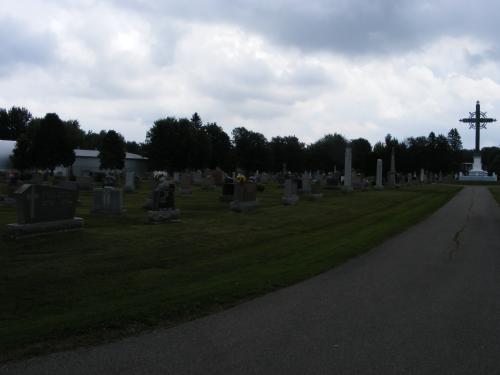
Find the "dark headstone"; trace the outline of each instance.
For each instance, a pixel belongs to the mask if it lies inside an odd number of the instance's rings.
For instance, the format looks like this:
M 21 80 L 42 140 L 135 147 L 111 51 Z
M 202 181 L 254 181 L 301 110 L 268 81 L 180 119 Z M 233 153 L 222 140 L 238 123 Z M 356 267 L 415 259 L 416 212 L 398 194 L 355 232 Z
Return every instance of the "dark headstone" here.
M 234 196 L 234 184 L 232 183 L 224 183 L 222 186 L 222 193 L 220 199 L 222 201 L 228 202 L 233 200 Z
M 234 183 L 234 199 L 231 203 L 231 209 L 238 212 L 242 212 L 251 210 L 257 207 L 258 203 L 256 199 L 256 191 L 257 191 L 255 183 Z
M 8 224 L 8 230 L 11 237 L 18 237 L 26 235 L 32 235 L 58 231 L 77 229 L 83 227 L 83 218 L 74 218 L 78 195 L 76 190 L 46 185 L 39 185 L 23 184 L 14 194 L 17 211 L 17 224 Z
M 152 193 L 152 208 L 148 212 L 148 221 L 155 224 L 159 223 L 177 221 L 180 217 L 180 210 L 175 208 L 175 200 L 174 196 L 175 192 L 175 183 L 169 183 L 165 180 L 163 180 Z
M 92 210 L 93 213 L 113 215 L 119 215 L 123 213 L 123 193 L 121 189 L 117 189 L 112 187 L 105 187 L 103 188 L 98 188 L 94 189 L 94 206 Z

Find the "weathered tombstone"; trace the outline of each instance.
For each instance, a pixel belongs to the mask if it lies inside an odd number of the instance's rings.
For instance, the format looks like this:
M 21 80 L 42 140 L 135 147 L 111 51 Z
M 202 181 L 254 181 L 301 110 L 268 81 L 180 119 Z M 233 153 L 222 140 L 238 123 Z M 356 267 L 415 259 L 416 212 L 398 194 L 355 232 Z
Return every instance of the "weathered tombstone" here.
M 192 183 L 197 186 L 201 185 L 202 181 L 202 175 L 201 171 L 196 171 L 191 174 L 192 182 Z
M 326 176 L 321 176 L 320 180 L 323 186 L 327 189 L 338 189 L 339 186 L 341 182 L 341 179 L 338 173 L 330 173 Z
M 367 185 L 365 179 L 363 175 L 356 173 L 352 173 L 351 176 L 351 184 L 353 188 L 354 189 L 358 190 L 365 189 Z
M 127 192 L 135 192 L 136 189 L 135 172 L 131 171 L 127 171 L 125 177 L 125 183 L 124 190 Z
M 345 153 L 345 158 L 344 179 L 344 184 L 342 188 L 343 192 L 349 192 L 353 190 L 352 185 L 352 153 L 351 144 L 349 143 L 346 148 Z
M 234 183 L 230 182 L 225 182 L 222 186 L 222 192 L 220 197 L 220 201 L 225 202 L 230 202 L 234 200 Z
M 234 199 L 230 206 L 232 210 L 239 212 L 245 212 L 253 209 L 257 207 L 258 203 L 256 197 L 256 183 L 242 183 L 238 182 L 234 184 Z
M 407 175 L 407 182 L 408 184 L 412 184 L 413 178 L 412 179 L 412 175 L 413 174 L 409 173 Z
M 180 177 L 180 194 L 186 195 L 190 195 L 192 192 L 191 183 L 192 179 L 190 174 L 186 173 L 182 173 Z
M 17 223 L 7 225 L 8 236 L 12 238 L 50 233 L 62 231 L 76 230 L 82 228 L 84 223 L 84 219 L 75 217 L 75 213 L 77 201 L 77 191 L 54 186 L 24 184 L 14 193 L 17 211 Z
M 299 197 L 297 193 L 298 192 L 297 181 L 294 179 L 289 178 L 285 180 L 284 187 L 284 194 L 282 198 L 282 201 L 284 205 L 294 205 L 298 203 L 299 199 Z
M 203 178 L 202 179 L 201 184 L 201 188 L 204 190 L 212 190 L 216 188 L 212 175 L 210 175 L 210 174 Z
M 160 223 L 178 221 L 180 217 L 180 210 L 175 208 L 175 183 L 168 183 L 166 179 L 163 179 L 153 192 L 152 197 L 152 208 L 148 212 L 148 221 L 155 224 Z
M 311 194 L 312 190 L 311 189 L 311 177 L 308 173 L 304 173 L 302 176 L 301 180 L 302 184 L 301 189 L 302 194 L 307 195 Z
M 322 186 L 321 187 L 321 182 L 318 180 L 313 180 L 311 184 L 311 193 L 309 196 L 309 198 L 314 199 L 319 199 L 323 198 L 323 194 L 321 190 Z
M 103 179 L 103 187 L 117 187 L 118 183 L 118 180 L 116 176 L 112 174 L 106 174 Z
M 375 189 L 378 190 L 382 190 L 384 189 L 382 181 L 382 177 L 383 163 L 382 159 L 377 159 L 376 179 Z
M 123 194 L 122 190 L 112 187 L 94 188 L 94 205 L 91 213 L 101 214 L 114 215 L 119 215 L 123 213 Z
M 212 172 L 212 176 L 214 184 L 217 186 L 222 186 L 223 182 L 224 184 L 224 179 L 225 173 L 220 168 L 216 168 L 215 171 Z
M 388 186 L 394 188 L 392 187 L 396 187 L 396 178 L 395 159 L 395 151 L 394 146 L 391 151 L 391 162 L 390 169 L 388 173 Z
M 269 183 L 270 179 L 270 175 L 269 174 L 264 172 L 260 176 L 260 181 L 262 184 L 266 184 Z

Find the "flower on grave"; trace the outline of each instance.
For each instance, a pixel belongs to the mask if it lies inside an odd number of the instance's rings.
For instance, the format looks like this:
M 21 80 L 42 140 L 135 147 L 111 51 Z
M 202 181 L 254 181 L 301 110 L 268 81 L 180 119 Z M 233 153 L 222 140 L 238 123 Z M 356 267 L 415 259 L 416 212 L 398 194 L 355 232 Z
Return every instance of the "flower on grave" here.
M 153 174 L 153 179 L 157 181 L 160 181 L 163 177 L 163 179 L 167 179 L 168 175 L 168 173 L 164 171 L 154 171 Z
M 241 184 L 245 183 L 246 181 L 246 177 L 244 175 L 240 174 L 239 173 L 236 177 L 236 181 Z

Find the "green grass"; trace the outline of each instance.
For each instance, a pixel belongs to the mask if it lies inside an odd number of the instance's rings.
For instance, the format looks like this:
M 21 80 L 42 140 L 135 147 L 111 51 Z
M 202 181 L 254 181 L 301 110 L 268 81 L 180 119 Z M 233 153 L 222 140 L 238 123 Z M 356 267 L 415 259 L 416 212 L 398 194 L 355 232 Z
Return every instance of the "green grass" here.
M 0 361 L 86 344 L 96 343 L 159 326 L 168 326 L 226 308 L 240 302 L 321 273 L 350 258 L 364 252 L 433 212 L 447 201 L 458 191 L 459 187 L 432 185 L 373 192 L 356 192 L 348 195 L 327 190 L 324 199 L 317 201 L 301 201 L 297 206 L 285 207 L 280 202 L 281 190 L 268 184 L 265 192 L 258 195 L 262 206 L 253 213 L 241 214 L 230 212 L 227 203 L 218 202 L 219 191 L 196 190 L 190 197 L 177 197 L 177 205 L 181 209 L 182 223 L 145 225 L 145 212 L 140 208 L 147 197 L 147 185 L 137 193 L 125 195 L 126 214 L 121 217 L 110 218 L 89 215 L 92 193 L 82 193 L 77 215 L 85 218 L 85 229 L 81 231 L 13 241 L 0 240 Z M 14 209 L 0 206 L 0 235 L 8 222 L 15 222 Z
M 489 189 L 493 196 L 500 205 L 500 187 L 490 187 Z

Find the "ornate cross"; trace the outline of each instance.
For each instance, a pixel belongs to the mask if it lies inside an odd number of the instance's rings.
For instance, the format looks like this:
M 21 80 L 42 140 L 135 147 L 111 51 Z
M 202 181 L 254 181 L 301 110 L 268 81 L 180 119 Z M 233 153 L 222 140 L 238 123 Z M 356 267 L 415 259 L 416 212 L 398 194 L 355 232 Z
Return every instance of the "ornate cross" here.
M 471 129 L 475 128 L 476 132 L 475 147 L 475 153 L 478 154 L 480 153 L 480 129 L 486 129 L 486 124 L 497 121 L 496 119 L 486 117 L 486 112 L 480 112 L 480 103 L 481 102 L 477 101 L 476 106 L 476 112 L 470 112 L 469 118 L 465 118 L 458 120 L 461 122 L 468 123 Z

